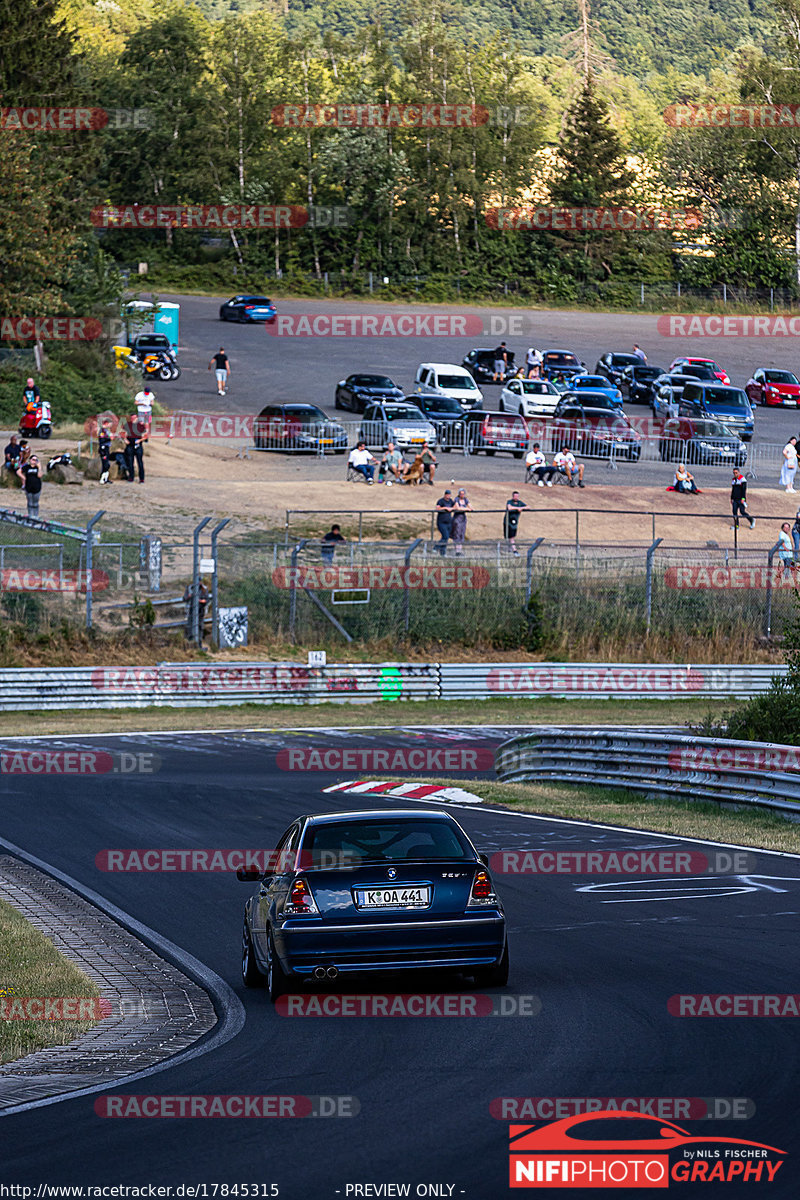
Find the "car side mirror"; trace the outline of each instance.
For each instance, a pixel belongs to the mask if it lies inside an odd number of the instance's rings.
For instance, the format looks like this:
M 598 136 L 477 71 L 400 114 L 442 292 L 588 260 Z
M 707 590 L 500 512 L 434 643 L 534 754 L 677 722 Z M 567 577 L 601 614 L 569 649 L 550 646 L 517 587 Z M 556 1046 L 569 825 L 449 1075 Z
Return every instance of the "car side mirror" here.
M 489 856 L 485 853 L 479 851 L 478 857 L 482 864 L 487 867 L 489 866 Z
M 236 872 L 237 880 L 241 882 L 254 882 L 258 881 L 262 878 L 264 873 L 257 869 L 238 868 Z

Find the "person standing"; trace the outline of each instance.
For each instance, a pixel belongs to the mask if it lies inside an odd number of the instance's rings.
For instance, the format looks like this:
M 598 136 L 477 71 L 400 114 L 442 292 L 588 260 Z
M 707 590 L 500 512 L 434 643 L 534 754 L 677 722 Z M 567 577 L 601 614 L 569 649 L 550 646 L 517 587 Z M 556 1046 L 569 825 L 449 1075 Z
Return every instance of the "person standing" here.
M 793 542 L 795 561 L 800 564 L 800 508 L 798 508 L 791 532 Z
M 634 344 L 632 348 L 632 353 L 636 355 L 642 362 L 646 364 L 647 360 L 646 355 L 637 344 Z
M 101 471 L 100 482 L 103 484 L 109 484 L 110 452 L 110 448 L 112 439 L 109 427 L 109 420 L 104 420 L 98 435 L 98 449 L 101 465 Z
M 199 642 L 202 646 L 205 631 L 204 626 L 206 609 L 210 598 L 210 592 L 205 579 L 201 578 L 199 582 L 197 600 L 198 626 Z M 193 640 L 194 636 L 193 621 L 193 608 L 194 586 L 191 582 L 186 588 L 182 599 L 187 605 L 187 618 L 186 635 L 189 640 Z
M 747 485 L 746 479 L 739 468 L 734 468 L 731 491 L 731 502 L 734 525 L 738 529 L 738 519 L 740 515 L 746 518 L 749 522 L 751 530 L 755 527 L 755 519 L 748 513 L 746 497 Z
M 155 400 L 155 395 L 146 383 L 142 390 L 136 394 L 134 401 L 136 405 L 139 420 L 145 425 L 147 433 L 149 436 L 152 418 L 153 404 Z
M 452 534 L 452 528 L 454 500 L 450 489 L 446 489 L 443 495 L 436 503 L 436 524 L 441 538 L 435 548 L 443 558 L 446 553 L 447 544 Z
M 519 491 L 514 491 L 511 498 L 507 502 L 503 521 L 504 535 L 509 543 L 509 547 L 515 556 L 519 557 L 519 553 L 516 547 L 516 540 L 520 511 L 530 507 L 520 499 Z
M 134 482 L 134 462 L 138 467 L 138 482 L 143 485 L 145 479 L 145 472 L 143 458 L 143 444 L 146 439 L 146 426 L 139 420 L 138 415 L 132 415 L 129 419 L 125 455 L 129 481 Z
M 795 570 L 794 553 L 790 531 L 791 528 L 789 522 L 784 522 L 781 527 L 778 537 L 778 556 L 783 564 L 784 569 L 784 573 Z
M 543 363 L 542 355 L 537 349 L 530 347 L 526 354 L 527 378 L 539 378 L 541 375 L 541 370 Z
M 473 511 L 467 497 L 465 489 L 461 488 L 458 492 L 453 508 L 452 529 L 452 539 L 455 544 L 455 555 L 462 555 L 467 523 L 467 512 Z
M 333 524 L 330 530 L 322 537 L 321 556 L 322 560 L 327 566 L 332 564 L 337 545 L 345 543 L 345 540 L 341 533 L 339 524 Z
M 783 449 L 783 458 L 784 460 L 781 472 L 780 481 L 781 485 L 784 486 L 787 493 L 795 493 L 794 482 L 798 464 L 797 445 L 797 437 L 791 436 L 788 440 Z
M 27 515 L 31 518 L 39 518 L 39 501 L 42 485 L 42 471 L 38 456 L 32 454 L 30 459 L 16 471 L 23 484 L 27 501 Z
M 224 350 L 224 347 L 220 347 L 219 351 L 213 355 L 209 363 L 208 368 L 210 370 L 214 367 L 215 371 L 218 395 L 225 395 L 227 388 L 227 381 L 231 371 L 230 363 Z
M 494 369 L 493 382 L 498 382 L 498 375 L 501 383 L 503 381 L 507 370 L 507 349 L 506 344 L 503 340 L 494 352 Z

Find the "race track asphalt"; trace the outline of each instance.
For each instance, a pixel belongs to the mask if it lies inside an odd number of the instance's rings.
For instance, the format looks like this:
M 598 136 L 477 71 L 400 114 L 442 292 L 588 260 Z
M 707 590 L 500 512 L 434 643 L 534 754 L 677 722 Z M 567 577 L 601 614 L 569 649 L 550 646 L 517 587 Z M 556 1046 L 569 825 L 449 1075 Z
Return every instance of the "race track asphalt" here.
M 396 805 L 397 800 L 321 794 L 342 774 L 280 770 L 275 755 L 284 746 L 420 746 L 443 737 L 455 745 L 490 747 L 512 731 L 396 731 L 235 733 L 48 739 L 47 747 L 155 753 L 160 761 L 153 775 L 82 777 L 4 775 L 1 836 L 68 874 L 194 955 L 231 985 L 245 1005 L 246 1022 L 239 1036 L 215 1051 L 116 1092 L 143 1094 L 272 1094 L 355 1095 L 362 1109 L 353 1119 L 110 1120 L 95 1116 L 92 1096 L 2 1118 L 2 1184 L 92 1185 L 277 1183 L 286 1200 L 334 1200 L 353 1184 L 411 1183 L 455 1185 L 451 1195 L 486 1200 L 508 1195 L 508 1125 L 489 1114 L 495 1097 L 737 1097 L 752 1100 L 756 1111 L 748 1121 L 682 1121 L 692 1133 L 748 1138 L 784 1149 L 789 1155 L 774 1183 L 754 1192 L 787 1200 L 799 1193 L 800 1141 L 796 1121 L 800 1050 L 796 1018 L 679 1019 L 667 1013 L 667 1000 L 675 993 L 800 993 L 797 934 L 800 899 L 800 860 L 761 853 L 746 876 L 645 883 L 562 875 L 504 875 L 496 878 L 509 918 L 512 972 L 508 993 L 538 996 L 542 1009 L 537 1017 L 437 1018 L 290 1018 L 277 1015 L 263 993 L 243 989 L 239 975 L 241 913 L 248 889 L 228 874 L 142 874 L 100 872 L 94 858 L 102 849 L 270 847 L 299 813 Z M 608 849 L 667 847 L 678 844 L 655 836 L 474 808 L 451 808 L 482 851 L 513 848 Z M 717 1190 L 673 1184 L 681 1196 L 739 1193 L 736 1183 Z M 384 982 L 363 991 L 392 991 Z

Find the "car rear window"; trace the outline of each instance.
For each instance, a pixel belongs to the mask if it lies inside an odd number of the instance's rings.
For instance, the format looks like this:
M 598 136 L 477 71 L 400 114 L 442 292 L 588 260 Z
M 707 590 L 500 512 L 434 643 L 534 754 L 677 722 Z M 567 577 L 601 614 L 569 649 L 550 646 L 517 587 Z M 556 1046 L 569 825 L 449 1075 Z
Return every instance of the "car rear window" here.
M 642 360 L 637 355 L 625 353 L 613 353 L 611 356 L 611 365 L 615 367 L 623 367 L 629 365 L 634 365 Z
M 312 826 L 307 830 L 302 849 L 304 858 L 309 857 L 312 864 L 326 864 L 332 854 L 340 856 L 345 863 L 400 861 L 417 858 L 442 858 L 475 861 L 473 852 L 456 827 L 448 821 L 387 817 L 382 819 L 346 821 Z

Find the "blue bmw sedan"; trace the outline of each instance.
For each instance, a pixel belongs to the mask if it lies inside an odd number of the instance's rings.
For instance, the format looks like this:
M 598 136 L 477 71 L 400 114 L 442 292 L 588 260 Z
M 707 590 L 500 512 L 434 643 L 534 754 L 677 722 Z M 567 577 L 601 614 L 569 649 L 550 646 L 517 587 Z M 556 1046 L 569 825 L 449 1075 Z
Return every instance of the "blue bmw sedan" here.
M 243 869 L 236 873 L 241 881 L 261 881 L 245 908 L 242 944 L 242 976 L 246 987 L 267 986 L 271 1000 L 299 988 L 301 980 L 332 980 L 341 974 L 375 975 L 380 972 L 443 968 L 471 975 L 480 986 L 506 986 L 509 964 L 505 914 L 484 860 L 459 824 L 447 813 L 391 810 L 375 812 L 349 812 L 299 817 L 280 838 L 266 873 Z

